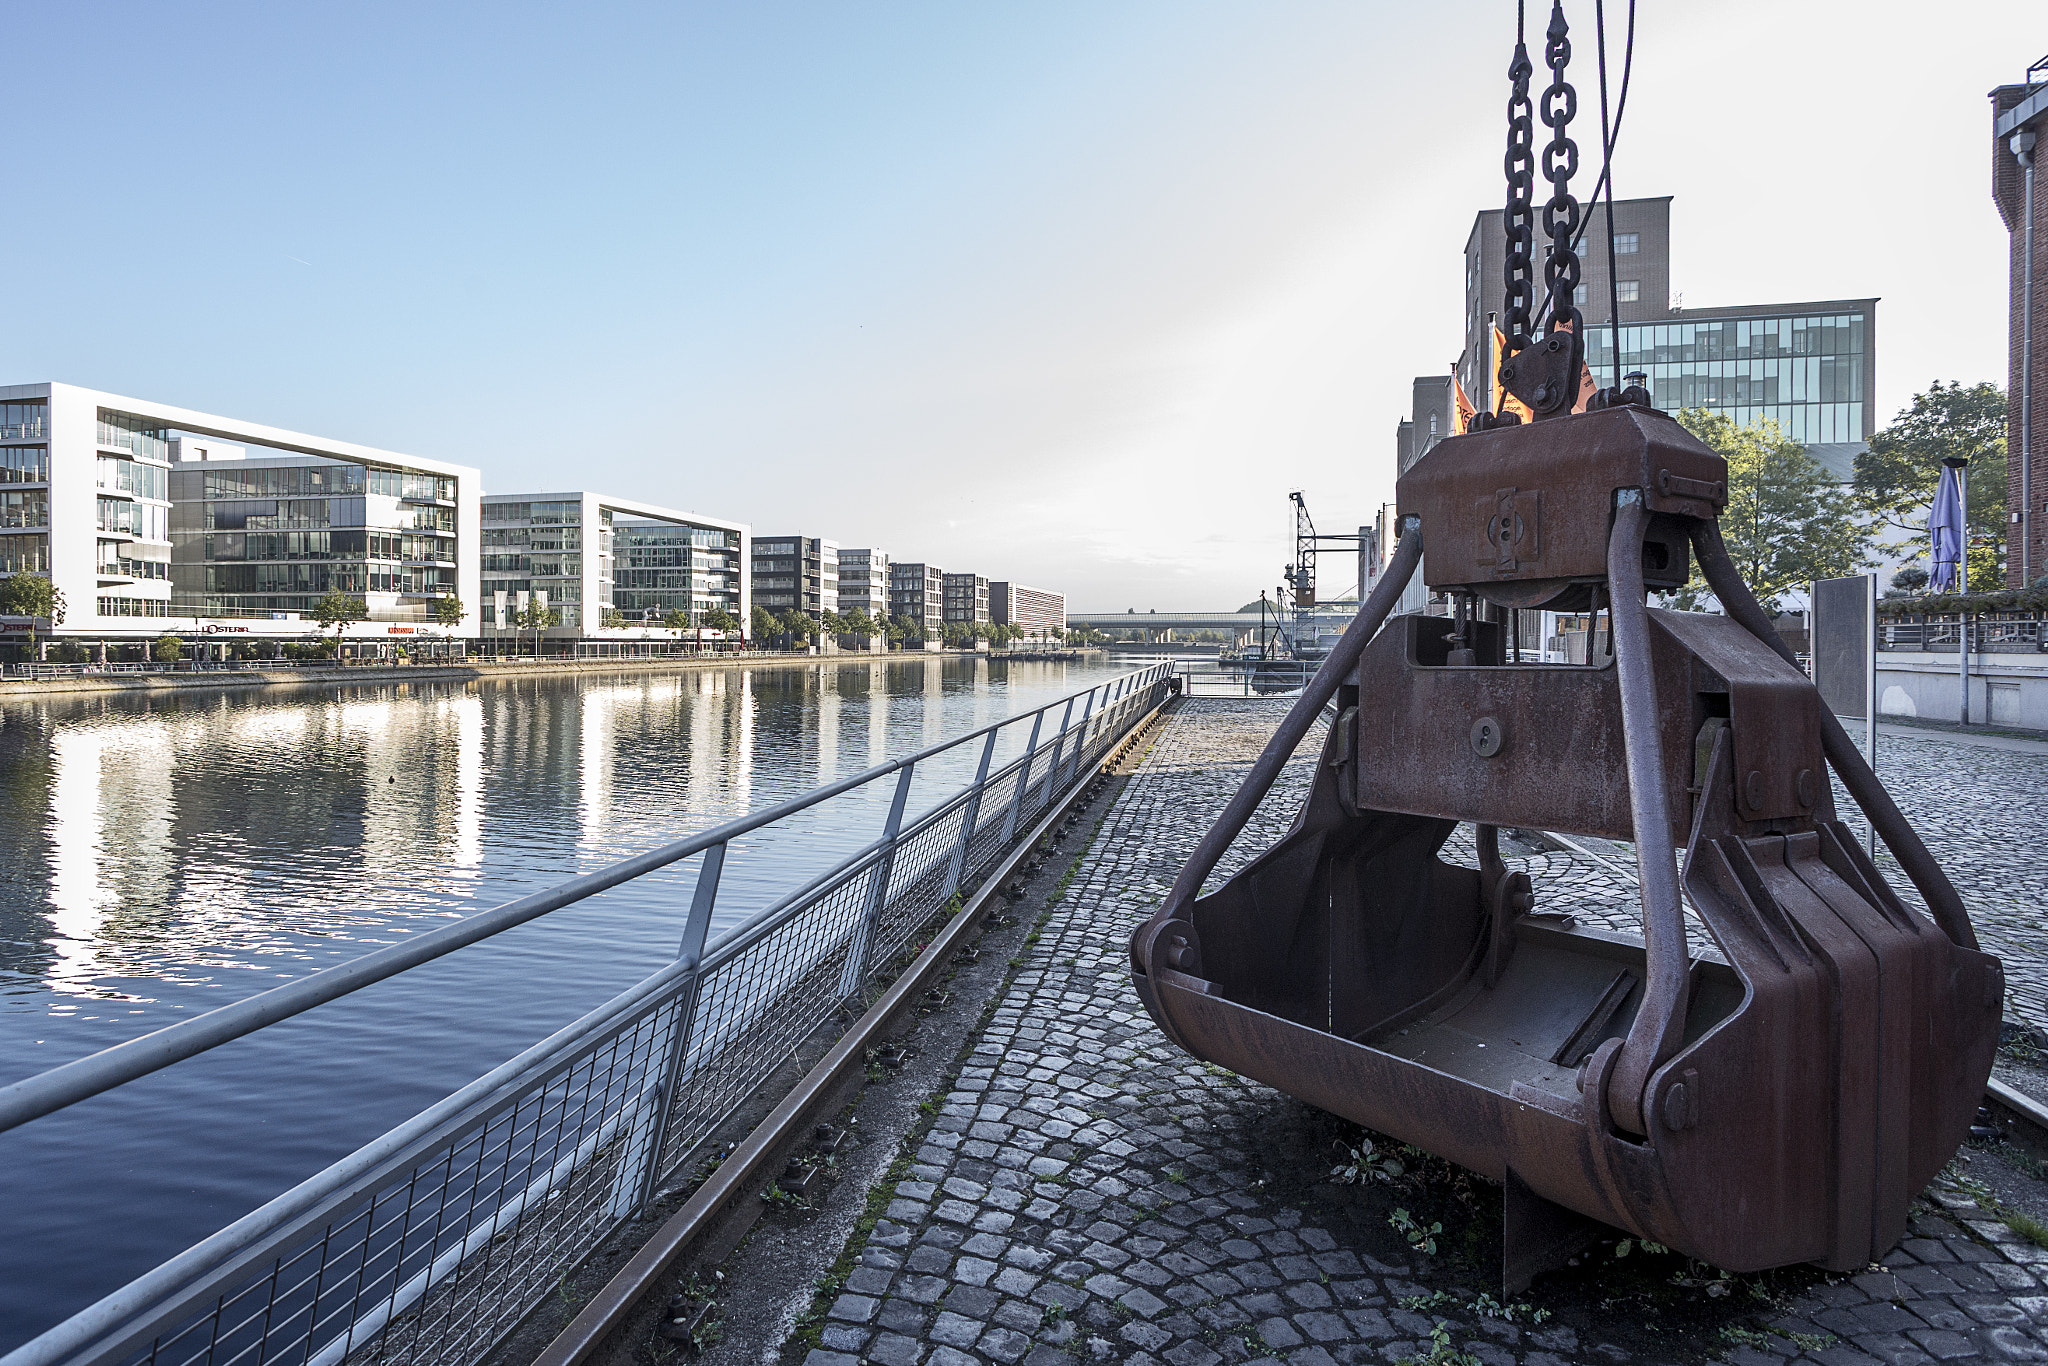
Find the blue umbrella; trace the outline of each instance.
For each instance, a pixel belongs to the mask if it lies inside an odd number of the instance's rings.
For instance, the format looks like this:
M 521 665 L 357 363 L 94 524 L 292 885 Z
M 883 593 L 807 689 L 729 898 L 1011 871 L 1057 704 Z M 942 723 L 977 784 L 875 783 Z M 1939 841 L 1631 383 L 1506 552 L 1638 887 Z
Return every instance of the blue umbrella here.
M 1964 514 L 1960 485 L 1960 471 L 1951 465 L 1943 467 L 1929 515 L 1929 531 L 1932 544 L 1932 588 L 1937 591 L 1949 591 L 1959 586 L 1964 540 Z

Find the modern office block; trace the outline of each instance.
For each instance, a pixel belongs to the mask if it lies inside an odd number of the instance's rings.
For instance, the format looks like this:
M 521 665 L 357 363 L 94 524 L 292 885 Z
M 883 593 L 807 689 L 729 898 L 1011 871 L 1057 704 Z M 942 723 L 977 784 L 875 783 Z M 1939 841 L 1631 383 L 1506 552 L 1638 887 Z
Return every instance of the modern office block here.
M 991 620 L 998 625 L 1015 625 L 1022 629 L 1027 639 L 1044 640 L 1064 629 L 1066 622 L 1066 600 L 1065 595 L 1008 581 L 993 581 L 987 586 Z
M 983 577 L 969 573 L 947 573 L 942 576 L 942 615 L 944 623 L 964 625 L 985 624 L 991 622 L 989 581 Z
M 862 609 L 874 620 L 880 621 L 889 615 L 891 561 L 888 553 L 877 548 L 842 548 L 838 551 L 838 611 L 845 616 Z
M 838 542 L 796 534 L 754 537 L 751 556 L 753 601 L 779 615 L 795 609 L 814 619 L 827 611 L 838 612 Z
M 590 639 L 664 631 L 671 613 L 681 611 L 696 628 L 706 614 L 720 608 L 744 625 L 749 611 L 748 527 L 744 524 L 587 491 L 490 495 L 481 500 L 481 583 L 484 596 L 486 636 L 516 632 L 518 612 L 537 602 L 560 613 L 560 622 L 545 633 L 550 637 Z
M 923 640 L 932 641 L 942 638 L 944 621 L 944 570 L 939 566 L 915 562 L 892 564 L 891 569 L 890 616 L 905 617 L 918 626 Z
M 1619 318 L 1621 373 L 1643 370 L 1657 406 L 1669 410 L 1694 407 L 1724 412 L 1740 425 L 1768 417 L 1832 468 L 1845 465 L 1875 430 L 1875 298 L 1688 308 L 1672 294 L 1670 197 L 1615 202 L 1614 288 L 1610 292 L 1605 211 L 1591 212 L 1580 250 L 1583 282 L 1575 299 L 1587 331 L 1586 359 L 1599 385 L 1615 383 L 1614 339 L 1608 320 Z M 1464 251 L 1464 352 L 1455 373 L 1470 399 L 1482 404 L 1491 385 L 1492 352 L 1487 320 L 1502 307 L 1505 246 L 1502 210 L 1490 209 L 1477 213 Z M 1542 259 L 1548 244 L 1538 221 L 1533 276 L 1539 310 L 1542 302 Z M 1412 458 L 1418 458 L 1429 437 L 1417 427 Z M 1428 417 L 1419 395 L 1415 423 Z M 1447 392 L 1448 379 L 1431 377 Z
M 66 601 L 65 619 L 54 635 L 122 642 L 159 636 L 296 637 L 316 633 L 312 606 L 332 589 L 363 600 L 369 618 L 346 629 L 353 638 L 460 633 L 474 618 L 478 594 L 477 525 L 478 473 L 475 469 L 62 384 L 0 386 L 0 573 L 48 573 Z M 464 606 L 463 625 L 436 625 L 435 603 L 453 598 Z

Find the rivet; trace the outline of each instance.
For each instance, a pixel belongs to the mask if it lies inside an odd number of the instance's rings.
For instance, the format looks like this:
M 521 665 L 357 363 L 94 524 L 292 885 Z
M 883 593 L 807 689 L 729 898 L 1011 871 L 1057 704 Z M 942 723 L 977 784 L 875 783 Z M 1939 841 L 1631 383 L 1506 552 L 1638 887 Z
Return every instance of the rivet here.
M 1817 799 L 1817 781 L 1812 769 L 1801 769 L 1796 780 L 1796 789 L 1798 798 L 1802 807 L 1812 807 Z
M 1763 802 L 1764 779 L 1760 771 L 1752 770 L 1745 779 L 1744 790 L 1745 805 L 1752 810 L 1761 810 Z

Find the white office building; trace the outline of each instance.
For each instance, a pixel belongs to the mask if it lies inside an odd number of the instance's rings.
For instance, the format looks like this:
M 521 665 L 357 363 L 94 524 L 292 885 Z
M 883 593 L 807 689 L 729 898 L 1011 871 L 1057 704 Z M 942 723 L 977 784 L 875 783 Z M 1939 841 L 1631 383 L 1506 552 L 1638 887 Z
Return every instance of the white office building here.
M 481 500 L 480 565 L 484 636 L 613 641 L 684 639 L 670 623 L 678 612 L 688 619 L 692 642 L 708 614 L 721 609 L 744 629 L 752 599 L 748 560 L 752 535 L 746 524 L 587 491 L 488 495 Z M 532 606 L 560 614 L 555 625 L 536 631 L 521 631 L 521 614 Z
M 850 615 L 857 610 L 864 610 L 875 622 L 885 622 L 889 614 L 891 559 L 885 550 L 870 548 L 841 548 L 838 552 L 838 611 L 843 615 Z
M 402 642 L 404 636 L 467 634 L 478 598 L 477 469 L 62 384 L 0 385 L 0 574 L 29 572 L 49 575 L 66 603 L 55 637 L 122 642 L 175 634 L 184 638 L 311 637 L 322 632 L 310 615 L 316 600 L 335 589 L 364 601 L 369 617 L 344 629 L 347 638 Z M 437 623 L 435 605 L 452 598 L 464 606 L 461 622 Z M 0 626 L 14 640 L 25 636 L 29 624 L 17 618 Z

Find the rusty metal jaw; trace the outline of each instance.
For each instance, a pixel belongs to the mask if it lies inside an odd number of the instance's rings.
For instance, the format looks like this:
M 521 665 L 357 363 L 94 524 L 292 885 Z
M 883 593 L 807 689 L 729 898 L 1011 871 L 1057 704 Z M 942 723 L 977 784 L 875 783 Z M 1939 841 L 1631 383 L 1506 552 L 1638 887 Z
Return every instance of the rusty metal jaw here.
M 1675 1051 L 1682 1033 L 1687 1004 L 1687 951 L 1671 828 L 1642 570 L 1647 515 L 1638 489 L 1619 490 L 1609 545 L 1609 570 L 1616 667 L 1648 971 L 1646 990 L 1604 1096 L 1615 1124 L 1637 1135 L 1650 1132 L 1643 1110 L 1644 1092 L 1653 1070 Z

